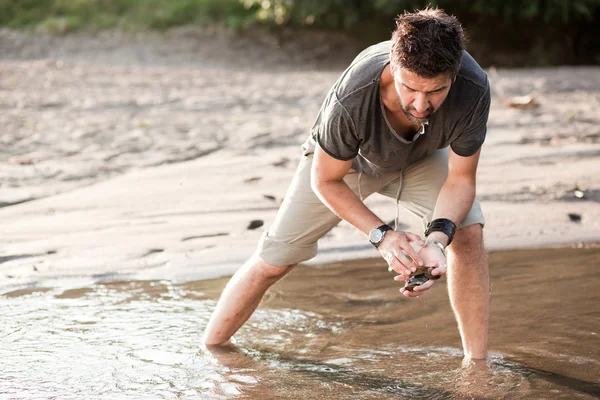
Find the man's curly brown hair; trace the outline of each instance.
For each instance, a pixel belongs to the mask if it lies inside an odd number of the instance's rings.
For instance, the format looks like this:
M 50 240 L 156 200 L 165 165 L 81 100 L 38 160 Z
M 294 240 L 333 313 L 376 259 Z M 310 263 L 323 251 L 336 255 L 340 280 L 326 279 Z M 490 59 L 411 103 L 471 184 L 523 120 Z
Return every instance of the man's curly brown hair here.
M 448 72 L 454 78 L 458 72 L 465 43 L 465 36 L 460 23 L 455 17 L 447 14 L 442 10 L 437 8 L 428 8 L 411 13 L 406 12 L 396 17 L 396 28 L 392 35 L 392 45 L 390 53 L 390 65 L 394 74 L 399 68 L 405 68 L 424 78 L 431 78 Z

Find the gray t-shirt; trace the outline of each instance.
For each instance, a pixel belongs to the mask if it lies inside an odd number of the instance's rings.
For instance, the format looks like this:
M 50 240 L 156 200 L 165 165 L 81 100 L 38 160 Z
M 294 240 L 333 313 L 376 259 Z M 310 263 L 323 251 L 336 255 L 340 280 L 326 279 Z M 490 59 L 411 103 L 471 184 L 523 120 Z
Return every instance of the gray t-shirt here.
M 390 41 L 386 41 L 369 47 L 358 55 L 329 91 L 311 131 L 311 135 L 304 145 L 305 152 L 310 152 L 316 141 L 327 154 L 339 160 L 353 160 L 352 168 L 359 172 L 375 176 L 398 171 L 440 149 L 450 145 L 453 151 L 462 156 L 474 155 L 484 142 L 490 105 L 490 91 L 487 75 L 467 52 L 463 52 L 460 68 L 446 99 L 438 111 L 430 116 L 428 125 L 423 125 L 421 131 L 410 141 L 398 135 L 388 123 L 383 103 L 380 96 L 380 75 L 389 62 Z

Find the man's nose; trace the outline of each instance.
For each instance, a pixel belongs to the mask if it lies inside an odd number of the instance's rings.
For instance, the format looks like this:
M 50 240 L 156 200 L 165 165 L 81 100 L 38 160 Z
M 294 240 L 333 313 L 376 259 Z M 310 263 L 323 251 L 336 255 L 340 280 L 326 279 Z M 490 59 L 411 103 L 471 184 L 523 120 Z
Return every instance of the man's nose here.
M 427 97 L 427 95 L 423 93 L 420 93 L 416 95 L 413 105 L 414 104 L 415 109 L 418 113 L 422 113 L 427 111 L 429 107 L 429 103 Z

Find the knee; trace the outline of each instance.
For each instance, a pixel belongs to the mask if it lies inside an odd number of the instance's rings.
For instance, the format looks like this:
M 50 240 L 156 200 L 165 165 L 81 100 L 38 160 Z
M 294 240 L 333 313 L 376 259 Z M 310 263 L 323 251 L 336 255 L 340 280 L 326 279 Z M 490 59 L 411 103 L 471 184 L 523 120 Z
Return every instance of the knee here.
M 463 250 L 471 251 L 475 249 L 483 248 L 483 228 L 481 224 L 477 223 L 457 230 L 455 236 L 451 245 L 452 248 L 459 251 Z
M 265 281 L 270 281 L 274 282 L 282 278 L 294 269 L 296 265 L 284 266 L 278 266 L 270 264 L 266 262 L 259 257 L 257 257 L 250 263 L 250 267 L 254 276 L 258 279 Z
M 448 260 L 451 267 L 449 270 L 461 271 L 467 273 L 478 272 L 477 276 L 485 281 L 489 280 L 488 263 L 488 258 L 483 239 L 483 229 L 481 224 L 475 224 L 463 228 L 457 231 L 453 241 L 449 247 Z

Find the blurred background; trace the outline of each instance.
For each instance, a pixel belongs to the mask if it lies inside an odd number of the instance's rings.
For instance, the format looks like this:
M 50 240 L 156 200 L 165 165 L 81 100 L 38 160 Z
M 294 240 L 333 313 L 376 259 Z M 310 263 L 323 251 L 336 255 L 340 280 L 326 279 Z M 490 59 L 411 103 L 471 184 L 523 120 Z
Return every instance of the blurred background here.
M 483 66 L 528 66 L 599 63 L 600 59 L 600 46 L 598 20 L 600 13 L 600 0 L 444 0 L 438 1 L 404 0 L 168 0 L 0 0 L 0 25 L 13 29 L 23 29 L 55 35 L 64 35 L 76 32 L 96 32 L 115 28 L 127 31 L 152 30 L 162 31 L 186 25 L 204 27 L 217 25 L 242 34 L 257 27 L 267 27 L 282 40 L 294 38 L 298 33 L 290 34 L 289 28 L 318 29 L 340 32 L 359 41 L 364 45 L 386 39 L 393 28 L 393 17 L 404 10 L 412 10 L 430 5 L 437 6 L 458 17 L 465 27 L 471 39 L 470 50 Z

